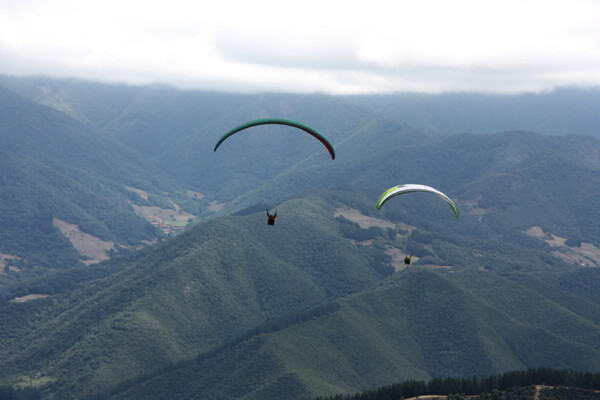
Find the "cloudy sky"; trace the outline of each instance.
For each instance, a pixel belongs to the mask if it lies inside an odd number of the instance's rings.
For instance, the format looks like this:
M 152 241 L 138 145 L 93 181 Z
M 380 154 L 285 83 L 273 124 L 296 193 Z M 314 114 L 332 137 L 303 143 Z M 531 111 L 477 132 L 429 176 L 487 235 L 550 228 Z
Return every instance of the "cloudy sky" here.
M 256 91 L 319 92 L 334 94 L 409 91 L 429 92 L 466 91 L 509 93 L 550 90 L 562 86 L 600 86 L 600 0 L 296 0 L 194 0 L 0 0 L 0 74 L 69 77 L 136 84 L 163 83 L 179 87 L 242 92 Z

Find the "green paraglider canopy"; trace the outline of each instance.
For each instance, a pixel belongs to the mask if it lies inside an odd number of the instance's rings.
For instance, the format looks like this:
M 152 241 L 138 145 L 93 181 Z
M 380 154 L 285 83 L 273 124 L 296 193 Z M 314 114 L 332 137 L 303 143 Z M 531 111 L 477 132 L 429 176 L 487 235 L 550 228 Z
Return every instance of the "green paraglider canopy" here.
M 407 184 L 395 186 L 389 189 L 382 193 L 378 200 L 377 205 L 377 210 L 381 209 L 382 205 L 390 199 L 396 196 L 409 193 L 416 192 L 425 192 L 432 193 L 440 197 L 446 201 L 451 207 L 454 213 L 456 218 L 458 218 L 458 211 L 456 206 L 452 200 L 447 196 L 443 193 L 431 187 L 425 185 L 415 184 Z
M 332 159 L 335 159 L 335 153 L 333 148 L 329 141 L 325 137 L 315 130 L 301 123 L 285 119 L 275 118 L 266 118 L 264 119 L 259 119 L 245 123 L 234 128 L 229 131 L 222 136 L 214 147 L 215 152 L 222 142 L 236 133 L 251 127 L 261 125 L 272 124 L 285 125 L 297 128 L 303 130 L 318 139 L 326 147 L 330 154 Z

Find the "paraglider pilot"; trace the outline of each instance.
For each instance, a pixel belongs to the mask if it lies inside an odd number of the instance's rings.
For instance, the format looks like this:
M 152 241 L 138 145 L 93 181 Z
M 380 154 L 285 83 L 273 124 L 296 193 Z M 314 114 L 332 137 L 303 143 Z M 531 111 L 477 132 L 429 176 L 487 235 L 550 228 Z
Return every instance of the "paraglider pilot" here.
M 277 217 L 277 208 L 274 214 L 269 214 L 268 208 L 265 210 L 267 211 L 268 221 L 267 220 L 268 225 L 274 225 L 276 217 Z
M 405 260 L 404 258 L 404 262 L 406 265 L 410 265 L 411 260 L 412 256 L 412 252 L 410 256 L 406 255 Z

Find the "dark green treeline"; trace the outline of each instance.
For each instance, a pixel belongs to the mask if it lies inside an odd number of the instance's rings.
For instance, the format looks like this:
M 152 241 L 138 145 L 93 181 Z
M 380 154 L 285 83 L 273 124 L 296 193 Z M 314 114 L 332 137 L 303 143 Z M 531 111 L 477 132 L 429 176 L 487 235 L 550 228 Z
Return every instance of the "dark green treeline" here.
M 0 400 L 38 400 L 42 398 L 42 394 L 41 390 L 32 387 L 14 388 L 10 386 L 0 386 Z
M 451 378 L 434 378 L 427 382 L 423 381 L 412 380 L 354 394 L 335 395 L 328 397 L 317 397 L 312 400 L 395 400 L 425 395 L 448 395 L 452 394 L 475 395 L 497 391 L 505 391 L 511 388 L 538 385 L 577 387 L 583 389 L 600 390 L 600 372 L 581 372 L 562 370 L 557 370 L 549 368 L 538 368 L 511 372 L 485 377 Z

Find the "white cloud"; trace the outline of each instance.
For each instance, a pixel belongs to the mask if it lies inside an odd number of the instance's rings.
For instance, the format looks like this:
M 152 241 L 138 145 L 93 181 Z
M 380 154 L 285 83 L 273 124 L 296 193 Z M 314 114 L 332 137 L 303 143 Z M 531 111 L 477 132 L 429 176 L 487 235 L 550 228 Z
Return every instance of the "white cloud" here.
M 422 0 L 322 1 L 285 2 L 271 0 L 210 2 L 119 0 L 88 1 L 66 0 L 0 0 L 0 74 L 45 74 L 137 83 L 162 82 L 179 86 L 242 91 L 320 91 L 329 93 L 462 90 L 496 92 L 543 90 L 562 85 L 600 85 L 600 4 L 591 0 L 502 0 Z

